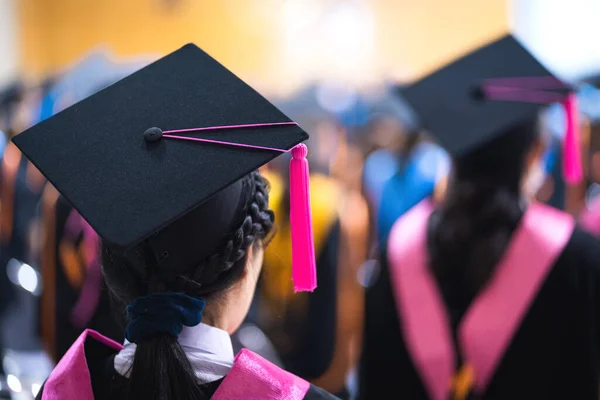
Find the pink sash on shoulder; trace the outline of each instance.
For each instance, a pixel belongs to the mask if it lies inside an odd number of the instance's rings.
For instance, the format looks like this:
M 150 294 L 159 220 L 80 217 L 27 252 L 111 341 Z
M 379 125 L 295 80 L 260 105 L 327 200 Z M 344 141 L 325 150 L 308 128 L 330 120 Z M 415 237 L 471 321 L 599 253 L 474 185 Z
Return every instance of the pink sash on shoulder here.
M 292 374 L 287 372 L 248 350 L 243 349 L 237 356 L 233 368 L 227 375 L 211 399 L 220 400 L 300 400 L 304 398 L 310 386 L 308 382 Z M 87 329 L 83 332 L 63 357 L 53 371 L 45 384 L 41 400 L 94 400 L 90 374 L 85 356 L 85 340 L 96 340 L 109 347 L 119 350 L 123 349 L 121 345 L 95 331 Z
M 237 400 L 241 399 L 252 400 L 300 400 L 304 398 L 310 386 L 308 382 L 288 372 L 283 370 L 249 350 L 243 348 L 237 356 L 233 368 L 227 375 L 213 396 L 213 400 Z
M 88 367 L 85 355 L 85 347 L 86 340 L 96 340 L 107 346 L 119 350 L 123 349 L 121 345 L 93 330 L 86 329 L 79 337 L 65 354 L 59 362 L 44 385 L 44 389 L 42 395 L 42 400 L 94 400 L 94 395 L 92 390 L 90 373 Z
M 547 206 L 532 204 L 526 212 L 492 280 L 470 306 L 459 328 L 459 341 L 465 360 L 475 371 L 475 389 L 480 393 L 485 390 L 505 351 L 558 256 L 570 239 L 575 223 L 571 216 Z M 402 325 L 402 330 L 409 352 L 417 370 L 432 400 L 444 400 L 448 398 L 454 373 L 455 351 L 453 345 L 449 320 L 444 302 L 434 277 L 428 267 L 426 244 L 427 220 L 433 209 L 431 203 L 426 200 L 418 205 L 397 222 L 391 232 L 388 247 L 391 281 Z

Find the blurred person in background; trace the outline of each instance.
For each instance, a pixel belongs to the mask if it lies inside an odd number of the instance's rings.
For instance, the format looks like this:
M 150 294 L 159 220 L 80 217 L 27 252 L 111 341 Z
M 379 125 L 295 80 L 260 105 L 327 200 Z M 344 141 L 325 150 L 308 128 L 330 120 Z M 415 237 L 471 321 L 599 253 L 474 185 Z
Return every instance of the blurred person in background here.
M 361 340 L 363 305 L 363 289 L 357 278 L 359 268 L 366 257 L 368 238 L 368 217 L 366 205 L 362 199 L 350 172 L 340 173 L 337 178 L 327 173 L 340 164 L 340 144 L 344 141 L 343 128 L 333 120 L 324 120 L 317 123 L 310 141 L 309 157 L 311 161 L 311 202 L 319 287 L 311 294 L 294 294 L 291 278 L 291 245 L 290 228 L 287 217 L 289 213 L 289 181 L 287 177 L 287 160 L 282 157 L 270 164 L 264 175 L 271 187 L 270 203 L 276 217 L 275 228 L 277 233 L 265 252 L 264 272 L 259 287 L 257 304 L 258 324 L 272 341 L 285 368 L 291 372 L 343 398 L 349 398 L 346 382 L 349 374 L 357 363 Z
M 368 139 L 372 141 L 374 150 L 366 159 L 363 176 L 364 190 L 369 201 L 372 222 L 376 229 L 374 243 L 385 242 L 388 233 L 396 219 L 426 197 L 443 194 L 443 188 L 449 165 L 449 158 L 439 146 L 427 139 L 426 135 L 419 130 L 418 121 L 400 94 L 400 88 L 396 87 L 390 91 L 386 107 L 379 105 L 376 109 L 386 111 L 375 115 L 366 134 Z
M 563 100 L 572 105 L 565 93 L 534 92 L 528 79 L 548 81 L 550 74 L 512 36 L 506 36 L 460 59 L 411 86 L 403 92 L 428 129 L 452 155 L 453 169 L 446 196 L 439 205 L 425 200 L 397 221 L 382 252 L 382 270 L 379 280 L 367 291 L 366 326 L 360 382 L 361 398 L 384 398 L 391 393 L 413 399 L 500 399 L 563 398 L 596 399 L 598 395 L 598 338 L 596 334 L 600 251 L 600 242 L 576 227 L 573 217 L 556 209 L 530 202 L 544 182 L 544 140 L 538 114 L 543 105 L 526 102 L 527 95 L 539 96 L 541 103 Z M 502 82 L 506 82 L 515 89 L 504 89 Z
M 593 121 L 591 126 L 590 133 L 589 173 L 589 178 L 591 182 L 587 195 L 587 203 L 586 208 L 583 212 L 581 218 L 582 225 L 595 234 L 600 235 L 600 160 L 600 119 L 597 121 Z
M 380 203 L 377 212 L 377 242 L 384 244 L 395 221 L 410 209 L 424 199 L 435 195 L 437 201 L 443 195 L 447 175 L 450 168 L 450 161 L 445 151 L 436 144 L 429 141 L 421 139 L 421 134 L 415 133 L 412 140 L 412 148 L 407 148 L 400 157 L 402 161 L 394 175 L 387 181 L 383 187 Z
M 26 264 L 35 266 L 33 255 L 39 231 L 39 224 L 36 217 L 36 209 L 44 182 L 44 178 L 39 172 L 21 153 L 11 142 L 7 142 L 1 155 L 0 168 L 0 326 L 14 328 L 0 333 L 0 342 L 2 337 L 11 343 L 28 348 L 21 338 L 29 336 L 27 332 L 30 328 L 31 320 L 21 313 L 25 298 L 30 295 L 17 286 L 19 265 Z M 0 120 L 8 140 L 32 124 L 34 120 L 34 110 L 39 101 L 41 88 L 27 85 L 17 81 L 4 92 L 0 109 Z M 2 343 L 0 343 L 0 372 L 2 371 L 3 358 Z M 6 319 L 22 318 L 19 325 L 14 325 Z M 30 312 L 28 317 L 33 317 Z
M 376 213 L 379 206 L 384 185 L 398 170 L 403 155 L 408 155 L 419 141 L 419 136 L 414 134 L 414 118 L 408 107 L 396 93 L 397 87 L 385 87 L 383 93 L 379 92 L 371 100 L 371 113 L 367 122 L 362 129 L 359 139 L 361 148 L 366 157 L 363 176 L 363 184 L 365 193 L 371 209 Z
M 1 193 L 10 190 L 12 191 L 15 172 L 14 167 L 9 169 L 10 162 L 7 163 L 4 154 L 5 148 L 10 138 L 11 123 L 10 123 L 14 110 L 22 95 L 22 88 L 19 82 L 9 85 L 0 92 L 0 132 L 2 164 L 2 181 L 3 189 Z M 9 258 L 6 258 L 8 251 L 4 248 L 0 248 L 0 321 L 12 301 L 14 296 L 14 288 L 8 277 L 6 268 Z M 12 200 L 9 196 L 5 196 L 3 200 L 0 196 L 0 220 L 2 220 L 3 214 L 8 212 L 1 209 L 8 208 Z M 0 376 L 4 375 L 3 365 L 4 353 L 2 336 L 0 333 Z M 12 222 L 6 221 L 7 226 L 3 229 L 12 229 Z M 2 234 L 2 225 L 0 225 L 0 238 Z
M 582 227 L 596 235 L 600 235 L 600 197 L 598 197 L 600 185 L 600 90 L 590 85 L 583 85 L 579 92 L 580 106 L 582 113 L 582 138 L 584 142 L 582 150 L 586 180 L 585 185 L 584 205 L 580 213 L 579 217 Z
M 596 182 L 598 178 L 594 176 L 594 156 L 596 143 L 594 130 L 600 115 L 600 90 L 588 84 L 583 84 L 578 88 L 577 95 L 580 111 L 579 117 L 581 141 L 581 153 L 583 157 L 583 168 L 584 178 L 579 184 L 567 184 L 561 175 L 561 171 L 564 136 L 566 121 L 564 110 L 558 104 L 549 108 L 544 119 L 544 123 L 553 135 L 551 146 L 547 159 L 552 176 L 549 176 L 548 189 L 554 189 L 548 202 L 553 206 L 566 210 L 573 215 L 579 216 L 584 226 L 588 217 L 592 200 L 596 193 Z M 542 192 L 549 192 L 551 191 L 543 187 Z
M 124 340 L 123 331 L 110 312 L 109 301 L 100 270 L 99 238 L 95 232 L 64 197 L 60 196 L 54 187 L 49 184 L 45 189 L 41 209 L 43 217 L 43 241 L 41 255 L 42 274 L 44 287 L 40 303 L 40 326 L 43 348 L 54 362 L 58 362 L 85 328 L 100 330 L 113 340 Z
M 51 184 L 46 183 L 40 207 L 43 230 L 40 259 L 44 284 L 40 305 L 41 310 L 40 321 L 43 346 L 54 362 L 58 362 L 71 345 L 86 328 L 102 331 L 108 337 L 120 343 L 123 339 L 123 327 L 116 322 L 110 312 L 109 301 L 101 274 L 99 255 L 99 238 L 94 231 L 72 206 Z M 137 57 L 133 60 L 119 60 L 107 50 L 94 50 L 61 74 L 43 98 L 39 119 L 44 120 L 112 84 L 147 64 L 147 57 Z
M 580 182 L 574 183 L 565 181 L 565 193 L 563 209 L 578 219 L 586 208 L 586 204 L 587 192 L 590 184 L 589 175 L 590 133 L 590 124 L 589 119 L 582 113 L 579 117 L 579 125 L 580 135 L 579 144 L 582 161 L 583 178 Z M 564 147 L 564 139 L 563 144 Z
M 600 200 L 598 186 L 600 182 L 600 151 L 598 133 L 598 127 L 590 126 L 590 142 L 589 151 L 587 155 L 589 184 L 585 198 L 585 206 L 579 216 L 581 226 L 589 232 L 600 237 Z
M 384 186 L 393 175 L 397 173 L 402 156 L 410 153 L 418 141 L 418 136 L 411 134 L 403 124 L 391 115 L 380 114 L 373 116 L 365 128 L 364 137 L 369 144 L 365 150 L 366 157 L 363 172 L 363 181 L 364 191 L 370 207 L 376 215 L 379 207 Z

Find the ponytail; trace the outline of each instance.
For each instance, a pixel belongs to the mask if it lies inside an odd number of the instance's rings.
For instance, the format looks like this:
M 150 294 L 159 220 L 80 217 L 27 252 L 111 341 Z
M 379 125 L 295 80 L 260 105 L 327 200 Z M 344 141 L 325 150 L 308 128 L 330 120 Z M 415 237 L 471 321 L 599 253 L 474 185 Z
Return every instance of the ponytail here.
M 168 399 L 187 400 L 209 400 L 212 394 L 210 388 L 203 389 L 199 386 L 191 364 L 176 338 L 169 335 L 160 335 L 146 341 L 140 342 L 137 346 L 134 360 L 125 392 L 126 398 L 135 399 L 162 400 Z

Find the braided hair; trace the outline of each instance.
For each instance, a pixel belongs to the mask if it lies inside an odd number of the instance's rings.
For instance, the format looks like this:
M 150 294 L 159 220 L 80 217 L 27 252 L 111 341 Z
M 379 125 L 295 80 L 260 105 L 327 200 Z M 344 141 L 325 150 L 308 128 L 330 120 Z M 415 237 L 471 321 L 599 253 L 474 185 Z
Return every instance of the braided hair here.
M 274 224 L 274 214 L 268 207 L 268 183 L 256 170 L 243 178 L 243 184 L 249 186 L 250 194 L 242 212 L 241 222 L 223 240 L 217 251 L 193 267 L 174 273 L 161 269 L 157 261 L 150 258 L 142 270 L 134 265 L 123 255 L 104 243 L 102 250 L 103 272 L 113 306 L 121 310 L 120 317 L 124 317 L 124 311 L 127 304 L 139 297 L 162 292 L 181 292 L 197 298 L 210 299 L 236 283 L 243 275 L 250 246 L 260 245 L 268 239 Z M 169 335 L 162 335 L 149 340 L 138 343 L 134 360 L 126 387 L 115 389 L 120 398 L 168 400 L 173 399 L 189 400 L 208 399 L 216 388 L 198 386 L 193 369 L 176 338 Z

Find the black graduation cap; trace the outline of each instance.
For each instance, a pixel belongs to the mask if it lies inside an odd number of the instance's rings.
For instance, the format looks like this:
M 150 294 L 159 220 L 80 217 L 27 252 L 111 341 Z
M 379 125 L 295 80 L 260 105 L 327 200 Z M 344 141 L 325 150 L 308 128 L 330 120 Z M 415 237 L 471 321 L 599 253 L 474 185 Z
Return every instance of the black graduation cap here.
M 409 103 L 419 118 L 422 127 L 431 133 L 453 156 L 460 156 L 476 150 L 516 126 L 536 118 L 541 109 L 554 102 L 563 102 L 569 110 L 573 105 L 570 87 L 556 78 L 513 36 L 507 35 L 474 51 L 400 91 L 405 100 Z M 569 146 L 570 151 L 578 151 L 573 146 Z M 570 154 L 570 158 L 577 158 L 576 154 Z M 572 129 L 573 136 L 577 133 Z
M 66 198 L 106 242 L 116 247 L 127 248 L 142 242 L 234 184 L 245 176 L 308 138 L 308 134 L 249 86 L 195 45 L 189 44 L 33 127 L 14 138 L 14 142 L 33 163 Z M 222 201 L 213 201 L 214 207 L 222 206 Z M 205 223 L 211 225 L 210 213 Z M 306 218 L 310 229 L 310 214 Z M 178 137 L 189 140 L 173 140 Z

